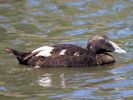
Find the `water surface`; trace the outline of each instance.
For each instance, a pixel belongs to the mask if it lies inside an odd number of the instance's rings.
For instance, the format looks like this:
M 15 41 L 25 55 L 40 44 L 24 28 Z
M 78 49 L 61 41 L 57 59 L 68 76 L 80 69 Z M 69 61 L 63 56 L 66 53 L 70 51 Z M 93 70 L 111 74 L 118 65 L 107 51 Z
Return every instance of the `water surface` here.
M 133 0 L 67 0 L 0 0 L 0 69 L 0 96 L 1 100 L 50 100 L 94 100 L 104 99 L 107 100 L 132 100 L 133 98 Z M 3 48 L 10 47 L 21 50 L 32 50 L 37 47 L 44 45 L 49 45 L 59 43 L 67 43 L 79 45 L 85 48 L 88 38 L 96 33 L 107 35 L 110 39 L 114 41 L 120 46 L 128 52 L 125 54 L 113 54 L 116 60 L 115 64 L 100 66 L 96 66 L 80 68 L 50 68 L 38 69 L 28 68 L 27 66 L 19 65 L 13 57 L 6 53 Z

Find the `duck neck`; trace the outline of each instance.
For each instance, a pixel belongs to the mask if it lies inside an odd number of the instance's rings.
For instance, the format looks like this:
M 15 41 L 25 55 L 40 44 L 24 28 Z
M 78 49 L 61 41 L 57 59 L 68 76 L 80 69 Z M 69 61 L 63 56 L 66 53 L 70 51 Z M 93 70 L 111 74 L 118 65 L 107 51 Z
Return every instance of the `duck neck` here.
M 89 53 L 90 56 L 96 57 L 96 55 L 97 55 L 95 51 L 89 48 L 91 47 L 87 46 L 86 49 Z

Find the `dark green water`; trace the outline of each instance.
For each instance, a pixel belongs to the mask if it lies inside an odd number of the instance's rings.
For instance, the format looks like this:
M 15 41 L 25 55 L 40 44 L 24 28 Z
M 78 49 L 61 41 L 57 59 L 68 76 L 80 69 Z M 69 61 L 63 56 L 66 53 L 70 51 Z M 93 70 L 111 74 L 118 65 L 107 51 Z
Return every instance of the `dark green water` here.
M 133 100 L 133 0 L 0 0 L 0 100 L 66 100 L 119 100 Z M 95 67 L 81 68 L 51 68 L 37 69 L 29 68 L 26 66 L 19 65 L 13 57 L 5 52 L 3 48 L 10 47 L 21 50 L 32 50 L 39 46 L 60 43 L 70 43 L 78 45 L 85 47 L 87 39 L 95 33 L 105 34 L 112 40 L 116 42 L 120 46 L 128 52 L 125 54 L 113 54 L 116 60 L 116 64 Z

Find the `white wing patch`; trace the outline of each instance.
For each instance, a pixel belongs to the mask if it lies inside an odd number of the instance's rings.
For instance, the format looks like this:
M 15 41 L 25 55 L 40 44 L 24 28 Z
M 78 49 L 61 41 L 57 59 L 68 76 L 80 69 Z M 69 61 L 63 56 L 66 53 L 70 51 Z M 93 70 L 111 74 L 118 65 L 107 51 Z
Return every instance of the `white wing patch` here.
M 75 55 L 73 56 L 80 56 L 79 52 L 77 52 L 73 54 Z
M 55 48 L 48 46 L 45 46 L 38 48 L 31 52 L 33 53 L 36 52 L 40 52 L 35 56 L 42 56 L 46 57 L 51 56 L 51 51 Z
M 59 55 L 65 55 L 66 49 L 64 49 L 60 51 Z
M 111 41 L 109 41 L 113 46 L 115 50 L 114 52 L 121 53 L 126 53 L 126 51 L 122 49 L 115 43 Z

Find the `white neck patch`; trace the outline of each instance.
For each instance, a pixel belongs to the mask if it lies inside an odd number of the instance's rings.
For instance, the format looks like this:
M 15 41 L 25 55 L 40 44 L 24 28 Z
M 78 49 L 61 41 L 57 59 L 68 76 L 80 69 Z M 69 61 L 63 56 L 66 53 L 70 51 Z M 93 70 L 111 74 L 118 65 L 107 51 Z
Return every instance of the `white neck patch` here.
M 46 57 L 51 56 L 51 51 L 55 48 L 48 46 L 45 46 L 38 48 L 31 52 L 33 53 L 36 52 L 40 52 L 35 56 L 42 56 Z
M 126 53 L 126 51 L 122 49 L 115 43 L 111 41 L 108 41 L 111 43 L 115 50 L 114 52 L 121 53 Z

